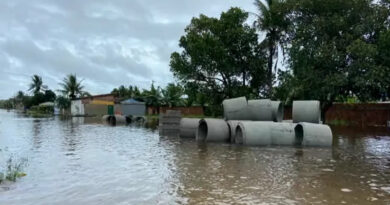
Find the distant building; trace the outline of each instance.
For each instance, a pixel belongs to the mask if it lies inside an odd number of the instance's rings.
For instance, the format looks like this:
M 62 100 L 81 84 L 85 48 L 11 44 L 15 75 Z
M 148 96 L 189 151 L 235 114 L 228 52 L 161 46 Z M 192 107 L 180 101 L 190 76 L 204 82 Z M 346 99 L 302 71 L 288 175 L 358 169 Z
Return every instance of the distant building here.
M 117 114 L 121 114 L 125 116 L 144 116 L 146 112 L 146 104 L 143 102 L 138 101 L 134 99 L 129 99 L 122 101 L 120 104 L 120 113 L 117 112 L 117 109 L 115 109 L 115 113 Z M 114 107 L 117 108 L 117 107 L 118 106 Z
M 98 95 L 86 97 L 78 98 L 71 101 L 71 112 L 72 116 L 101 116 L 109 114 L 112 115 L 114 114 L 114 104 L 116 99 L 114 95 L 112 94 L 105 94 L 103 95 Z

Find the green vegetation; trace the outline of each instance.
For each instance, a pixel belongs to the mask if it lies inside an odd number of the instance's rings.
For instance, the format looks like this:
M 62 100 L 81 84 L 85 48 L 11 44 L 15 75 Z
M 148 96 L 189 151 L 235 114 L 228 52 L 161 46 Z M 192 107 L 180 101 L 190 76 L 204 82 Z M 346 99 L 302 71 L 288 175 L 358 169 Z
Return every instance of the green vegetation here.
M 83 86 L 81 85 L 81 81 L 78 81 L 76 75 L 69 75 L 59 84 L 63 87 L 60 91 L 64 96 L 57 96 L 54 92 L 44 85 L 41 77 L 37 75 L 33 75 L 28 89 L 32 95 L 27 95 L 22 91 L 18 91 L 15 96 L 7 100 L 0 100 L 0 108 L 9 109 L 15 109 L 24 110 L 28 114 L 35 117 L 43 117 L 52 116 L 54 110 L 54 106 L 38 106 L 41 104 L 47 102 L 52 102 L 57 104 L 57 107 L 63 111 L 70 108 L 72 98 L 86 96 L 91 95 L 87 92 L 83 91 Z
M 83 80 L 79 81 L 77 80 L 77 76 L 72 74 L 69 74 L 68 76 L 64 78 L 62 83 L 60 83 L 60 86 L 63 88 L 58 91 L 60 92 L 65 96 L 69 97 L 70 99 L 74 99 L 79 96 L 80 97 L 86 96 L 90 96 L 91 95 L 87 92 L 83 91 L 84 87 L 84 86 L 81 85 L 82 81 Z
M 0 184 L 5 181 L 8 181 L 15 182 L 18 178 L 26 176 L 27 175 L 23 172 L 23 168 L 25 167 L 27 161 L 24 159 L 16 161 L 11 157 L 7 160 L 6 165 L 4 170 L 0 170 Z
M 145 102 L 150 106 L 186 106 L 199 105 L 204 107 L 207 115 L 218 116 L 222 114 L 222 100 L 245 95 L 248 99 L 259 98 L 269 98 L 282 101 L 289 106 L 293 100 L 321 100 L 322 116 L 334 102 L 376 102 L 380 100 L 388 100 L 390 95 L 390 4 L 388 0 L 355 0 L 351 1 L 341 0 L 255 0 L 254 4 L 258 11 L 255 22 L 248 22 L 249 13 L 238 8 L 232 8 L 221 14 L 218 18 L 201 15 L 194 17 L 185 29 L 185 33 L 179 40 L 180 52 L 172 52 L 170 60 L 170 68 L 178 82 L 169 84 L 166 88 L 155 87 L 153 82 L 149 90 L 141 90 L 136 86 L 121 86 L 112 90 L 112 94 L 121 99 L 133 98 Z M 35 95 L 27 96 L 22 92 L 8 100 L 0 101 L 0 107 L 10 109 L 22 105 L 29 108 L 46 100 L 55 98 L 43 83 L 41 77 L 34 75 L 29 89 Z M 70 99 L 86 95 L 81 84 L 75 75 L 70 75 L 63 79 L 61 92 L 65 98 Z M 57 101 L 65 109 L 70 106 L 64 98 Z M 284 70 L 279 70 L 278 65 L 283 65 Z
M 337 0 L 269 0 L 263 1 L 255 0 L 259 12 L 253 26 L 265 35 L 264 40 L 258 41 L 257 36 L 252 28 L 245 24 L 248 14 L 237 8 L 232 8 L 221 15 L 219 19 L 201 15 L 197 18 L 193 18 L 179 42 L 182 52 L 174 52 L 171 56 L 171 69 L 174 75 L 185 88 L 191 90 L 188 95 L 189 99 L 199 99 L 196 95 L 200 93 L 210 97 L 206 97 L 203 103 L 208 104 L 214 113 L 218 113 L 219 106 L 224 98 L 236 97 L 244 95 L 249 98 L 259 98 L 270 97 L 276 100 L 281 100 L 288 104 L 295 100 L 321 100 L 323 114 L 335 102 L 363 102 L 385 100 L 390 96 L 390 38 L 390 3 L 386 1 L 357 0 L 353 1 Z M 277 70 L 278 56 L 283 58 L 285 70 Z M 283 51 L 282 55 L 277 53 Z
M 170 83 L 164 88 L 159 87 L 155 88 L 154 84 L 152 82 L 150 90 L 144 89 L 141 92 L 137 86 L 130 86 L 127 88 L 123 85 L 118 88 L 113 89 L 111 93 L 115 95 L 115 96 L 124 100 L 129 98 L 133 98 L 137 100 L 145 102 L 149 106 L 156 106 L 154 107 L 163 106 L 167 106 L 171 107 L 176 106 L 184 106 L 186 101 L 183 97 L 185 91 L 183 87 L 178 84 Z

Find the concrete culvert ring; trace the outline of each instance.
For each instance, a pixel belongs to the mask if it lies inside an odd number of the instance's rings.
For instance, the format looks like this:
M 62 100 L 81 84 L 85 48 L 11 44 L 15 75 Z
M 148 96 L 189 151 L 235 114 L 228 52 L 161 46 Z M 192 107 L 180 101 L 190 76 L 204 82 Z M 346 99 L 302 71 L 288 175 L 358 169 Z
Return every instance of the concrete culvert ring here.
M 200 121 L 199 124 L 197 131 L 196 136 L 197 141 L 218 142 L 226 142 L 230 139 L 230 134 L 229 127 L 226 121 L 221 119 L 214 119 L 208 118 Z

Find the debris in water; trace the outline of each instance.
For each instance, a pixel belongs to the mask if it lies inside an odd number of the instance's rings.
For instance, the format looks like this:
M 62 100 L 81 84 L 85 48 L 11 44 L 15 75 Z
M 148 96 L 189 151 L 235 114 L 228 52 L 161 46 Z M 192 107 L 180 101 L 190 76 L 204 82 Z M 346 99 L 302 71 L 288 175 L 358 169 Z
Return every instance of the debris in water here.
M 322 171 L 327 172 L 334 172 L 334 170 L 326 168 L 327 169 L 322 169 Z
M 352 190 L 347 188 L 342 188 L 341 191 L 344 192 L 352 192 Z

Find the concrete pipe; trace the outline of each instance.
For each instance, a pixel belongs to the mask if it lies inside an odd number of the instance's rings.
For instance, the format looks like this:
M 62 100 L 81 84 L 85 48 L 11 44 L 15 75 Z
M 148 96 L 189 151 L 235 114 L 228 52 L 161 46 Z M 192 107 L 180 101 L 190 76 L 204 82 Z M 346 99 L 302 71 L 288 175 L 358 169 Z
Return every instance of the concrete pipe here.
M 111 116 L 110 120 L 110 124 L 114 126 L 116 125 L 120 125 L 129 124 L 127 123 L 131 122 L 130 118 L 120 115 L 113 115 L 115 116 Z
M 248 103 L 248 111 L 250 114 L 250 120 L 257 121 L 273 121 L 273 117 L 272 106 L 271 100 L 267 99 L 263 99 L 259 100 L 249 100 Z
M 271 129 L 274 122 L 269 122 L 249 121 L 241 121 L 240 123 L 239 121 L 236 131 L 236 139 L 235 137 L 236 144 L 251 145 L 251 146 L 262 145 L 266 145 L 264 146 L 270 145 L 272 141 L 271 136 Z
M 282 122 L 284 117 L 284 106 L 282 102 L 280 101 L 271 101 L 272 113 L 273 121 L 276 122 Z
M 223 101 L 224 118 L 227 120 L 249 120 L 249 118 L 247 110 L 248 103 L 246 97 L 239 97 L 241 98 L 228 99 Z
M 226 142 L 229 140 L 230 134 L 229 127 L 226 121 L 221 119 L 212 119 L 206 118 L 208 119 L 203 119 L 199 121 L 199 125 L 196 134 L 196 139 L 197 141 L 216 142 Z
M 316 123 L 320 123 L 321 119 L 320 101 L 294 101 L 293 104 L 292 112 L 293 122 L 296 123 L 303 122 Z
M 301 145 L 306 146 L 332 146 L 333 140 L 332 132 L 330 127 L 328 125 L 309 123 L 299 123 L 295 128 L 295 134 L 297 138 Z
M 273 123 L 271 127 L 271 135 L 272 145 L 274 145 L 287 146 L 300 144 L 300 140 L 297 140 L 295 132 L 295 128 L 298 124 L 290 123 Z
M 105 115 L 102 117 L 102 121 L 105 125 L 106 124 L 110 123 L 110 120 L 111 116 L 109 115 Z
M 195 138 L 196 136 L 196 132 L 198 128 L 200 119 L 198 118 L 182 118 L 180 122 L 180 137 L 187 138 Z
M 236 134 L 236 130 L 239 122 L 243 122 L 242 121 L 230 120 L 231 121 L 227 121 L 230 131 L 230 141 L 231 143 L 235 143 Z

